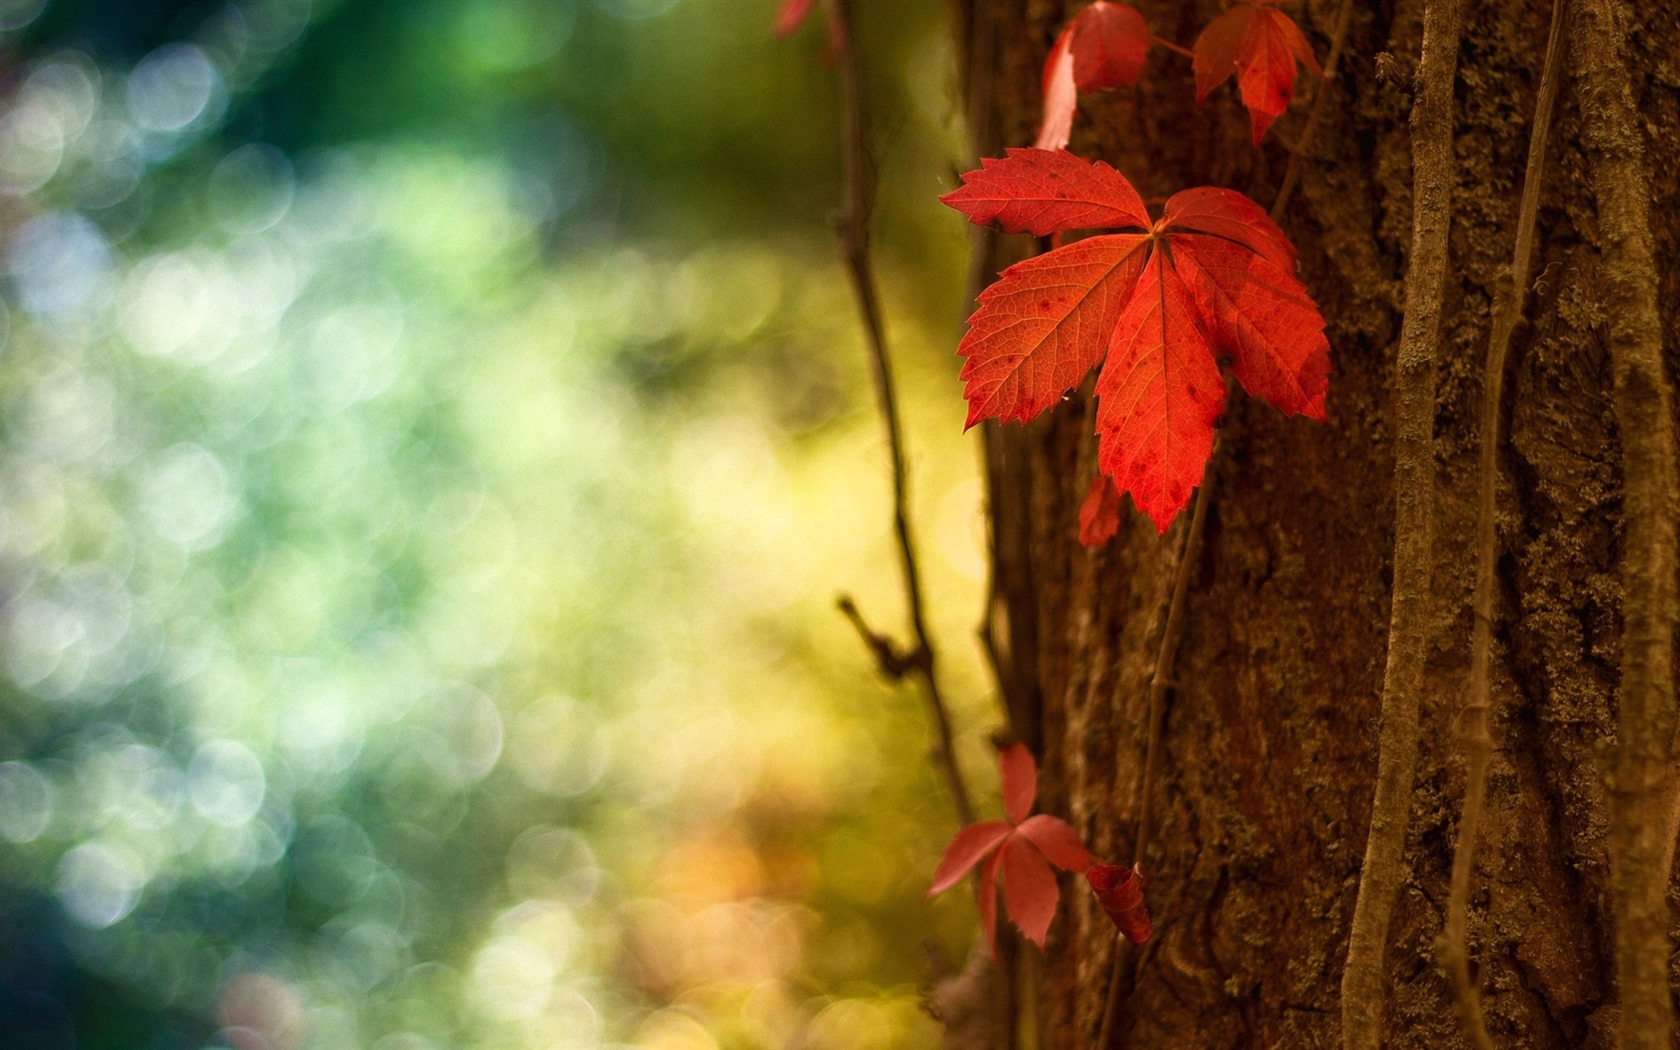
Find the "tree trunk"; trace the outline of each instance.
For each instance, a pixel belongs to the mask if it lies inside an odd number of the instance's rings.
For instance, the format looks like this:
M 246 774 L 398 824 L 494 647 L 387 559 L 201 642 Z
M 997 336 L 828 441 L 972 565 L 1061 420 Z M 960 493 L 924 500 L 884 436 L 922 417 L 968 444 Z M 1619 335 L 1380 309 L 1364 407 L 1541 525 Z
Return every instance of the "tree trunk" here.
M 1394 376 L 1412 219 L 1411 82 L 1420 50 L 1421 0 L 1355 1 L 1335 81 L 1299 80 L 1295 105 L 1256 150 L 1230 83 L 1196 108 L 1189 60 L 1155 48 L 1139 87 L 1083 99 L 1070 149 L 1115 164 L 1150 199 L 1201 183 L 1231 186 L 1270 206 L 1317 90 L 1329 91 L 1282 225 L 1300 250 L 1301 275 L 1326 315 L 1333 362 L 1327 424 L 1292 418 L 1237 394 L 1201 491 L 1212 503 L 1185 610 L 1188 624 L 1173 676 L 1146 868 L 1156 936 L 1141 949 L 1136 983 L 1117 1005 L 1111 1047 L 1339 1047 L 1340 983 L 1370 818 L 1395 548 Z M 1572 79 L 1559 95 L 1536 233 L 1535 277 L 1508 361 L 1499 466 L 1491 721 L 1495 747 L 1471 883 L 1468 945 L 1496 1047 L 1612 1047 L 1618 1016 L 1607 772 L 1622 678 L 1624 504 L 1594 170 Z M 1549 0 L 1479 3 L 1465 4 L 1454 117 L 1458 168 L 1436 392 L 1434 547 L 1420 753 L 1400 890 L 1387 940 L 1383 1046 L 1433 1048 L 1465 1045 L 1437 952 L 1464 779 L 1456 728 L 1470 656 L 1481 372 L 1495 290 L 1511 259 L 1516 210 L 1552 6 Z M 1041 756 L 1043 809 L 1069 816 L 1100 856 L 1129 862 L 1138 823 L 1150 683 L 1187 514 L 1162 537 L 1135 512 L 1103 549 L 1081 548 L 1075 519 L 1096 463 L 1089 386 L 1029 426 L 987 427 L 983 438 L 995 540 L 990 634 L 1014 732 Z M 1666 375 L 1672 383 L 1680 339 L 1680 12 L 1665 2 L 1621 6 L 1649 189 Z M 1042 63 L 1057 32 L 1085 0 L 963 0 L 959 31 L 976 150 L 990 156 L 1034 140 Z M 1115 950 L 1114 929 L 1081 885 L 1054 924 L 1043 966 L 1030 968 L 1039 1046 L 1074 1048 L 1096 1044 Z M 1212 0 L 1135 0 L 1155 34 L 1187 47 L 1224 5 Z M 1290 9 L 1324 57 L 1343 0 L 1308 0 Z M 977 275 L 1037 250 L 1028 239 L 986 237 Z

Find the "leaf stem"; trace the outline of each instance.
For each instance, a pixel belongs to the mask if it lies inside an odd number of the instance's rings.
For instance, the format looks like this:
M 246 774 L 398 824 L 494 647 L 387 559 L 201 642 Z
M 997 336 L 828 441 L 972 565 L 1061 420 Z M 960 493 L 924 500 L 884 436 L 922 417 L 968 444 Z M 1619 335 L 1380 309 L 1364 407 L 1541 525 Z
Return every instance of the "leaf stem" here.
M 1676 711 L 1673 651 L 1676 623 L 1676 523 L 1680 510 L 1673 431 L 1673 391 L 1664 366 L 1657 283 L 1660 272 L 1652 247 L 1649 166 L 1644 153 L 1645 132 L 1633 94 L 1626 27 L 1634 17 L 1626 4 L 1603 0 L 1578 0 L 1571 9 L 1570 29 L 1583 141 L 1594 188 L 1600 249 L 1598 280 L 1613 380 L 1613 401 L 1622 455 L 1622 667 L 1618 693 L 1617 740 L 1609 774 L 1611 877 L 1620 1022 L 1617 1045 L 1624 1050 L 1669 1048 L 1674 1019 L 1669 976 L 1671 914 L 1666 898 L 1674 842 L 1665 805 L 1675 775 L 1673 745 Z
M 1151 43 L 1157 44 L 1165 49 L 1188 58 L 1194 59 L 1194 52 L 1171 41 L 1151 34 L 1149 39 Z
M 869 249 L 870 188 L 866 171 L 866 121 L 858 61 L 851 34 L 850 0 L 824 0 L 827 28 L 841 88 L 844 122 L 842 206 L 835 225 L 871 353 L 873 385 L 886 434 L 892 466 L 894 527 L 909 619 L 914 640 L 909 671 L 921 681 L 932 737 L 930 756 L 943 775 L 960 824 L 972 823 L 974 811 L 955 756 L 950 718 L 936 674 L 936 654 L 926 623 L 919 567 L 909 520 L 909 484 L 904 442 L 878 290 Z
M 1400 346 L 1395 366 L 1396 414 L 1395 546 L 1389 643 L 1381 703 L 1376 786 L 1341 987 L 1344 1050 L 1377 1050 L 1382 1029 L 1385 954 L 1393 908 L 1404 873 L 1403 863 L 1419 747 L 1419 711 L 1430 616 L 1435 494 L 1433 440 L 1436 362 L 1444 287 L 1449 265 L 1451 194 L 1455 173 L 1453 146 L 1453 93 L 1458 54 L 1461 0 L 1424 0 L 1422 49 L 1411 121 L 1414 180 L 1413 232 Z
M 1324 64 L 1322 78 L 1315 88 L 1313 102 L 1304 127 L 1290 155 L 1282 182 L 1270 212 L 1270 216 L 1275 223 L 1280 220 L 1298 180 L 1301 158 L 1311 144 L 1325 100 L 1330 90 L 1343 47 L 1353 8 L 1353 0 L 1343 0 L 1331 38 L 1332 42 Z
M 1489 682 L 1497 507 L 1497 454 L 1504 370 L 1513 333 L 1522 316 L 1533 256 L 1535 228 L 1553 107 L 1561 77 L 1564 0 L 1554 0 L 1541 81 L 1537 93 L 1510 271 L 1499 285 L 1484 370 L 1478 473 L 1478 505 L 1471 672 L 1462 719 L 1461 740 L 1465 761 L 1465 794 L 1454 847 L 1450 887 L 1440 953 L 1453 989 L 1455 1005 L 1468 1042 L 1476 1050 L 1493 1050 L 1478 988 L 1470 976 L 1467 925 L 1471 869 L 1479 825 L 1485 806 L 1487 770 L 1495 744 L 1490 729 L 1491 690 Z

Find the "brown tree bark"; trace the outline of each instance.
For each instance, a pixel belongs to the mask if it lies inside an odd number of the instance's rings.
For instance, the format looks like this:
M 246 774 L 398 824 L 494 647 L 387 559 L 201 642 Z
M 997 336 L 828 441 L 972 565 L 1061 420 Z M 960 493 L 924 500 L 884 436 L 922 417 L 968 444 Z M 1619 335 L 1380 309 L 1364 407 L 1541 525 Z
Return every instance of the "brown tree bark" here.
M 1139 87 L 1082 100 L 1071 149 L 1115 164 L 1150 198 L 1208 182 L 1237 188 L 1270 207 L 1317 90 L 1329 92 L 1281 224 L 1301 251 L 1301 274 L 1328 318 L 1333 367 L 1327 424 L 1288 418 L 1242 395 L 1233 398 L 1205 484 L 1212 498 L 1167 712 L 1147 867 L 1156 929 L 1113 1023 L 1112 1047 L 1340 1047 L 1341 985 L 1377 770 L 1377 716 L 1388 646 L 1395 536 L 1396 363 L 1412 229 L 1412 78 L 1420 55 L 1422 0 L 1356 1 L 1334 82 L 1299 81 L 1296 103 L 1256 151 L 1230 85 L 1196 108 L 1188 60 L 1156 48 Z M 1608 246 L 1594 174 L 1603 154 L 1570 79 L 1559 95 L 1537 225 L 1533 288 L 1507 360 L 1500 450 L 1490 720 L 1495 745 L 1471 883 L 1468 941 L 1493 1043 L 1499 1047 L 1613 1047 L 1618 1023 L 1610 791 L 1623 667 L 1623 603 L 1634 500 L 1625 501 L 1612 335 L 1621 286 L 1601 274 Z M 1453 111 L 1456 180 L 1435 395 L 1433 546 L 1417 772 L 1400 888 L 1384 954 L 1381 1046 L 1441 1049 L 1466 1045 L 1437 958 L 1463 781 L 1455 725 L 1469 669 L 1482 359 L 1499 279 L 1510 267 L 1517 206 L 1552 2 L 1465 3 Z M 993 524 L 994 586 L 988 628 L 1012 729 L 1041 755 L 1043 808 L 1071 818 L 1101 856 L 1129 860 L 1139 820 L 1147 704 L 1184 518 L 1163 538 L 1137 514 L 1099 551 L 1079 546 L 1075 516 L 1094 467 L 1088 388 L 1028 427 L 986 427 L 983 448 Z M 1602 2 L 1626 32 L 1625 66 L 1639 120 L 1617 140 L 1616 163 L 1639 166 L 1648 188 L 1663 381 L 1673 384 L 1680 357 L 1680 7 Z M 961 0 L 958 42 L 978 153 L 1031 143 L 1037 126 L 1041 65 L 1057 32 L 1085 0 Z M 1022 966 L 1042 1047 L 1091 1047 L 1097 1038 L 1114 948 L 1112 927 L 1082 886 L 1072 886 L 1041 966 Z M 1187 47 L 1223 5 L 1215 0 L 1136 0 L 1154 33 Z M 1289 7 L 1323 57 L 1343 0 L 1307 0 Z M 1038 249 L 1023 238 L 982 238 L 979 275 Z M 1676 428 L 1672 401 L 1650 426 Z M 1672 606 L 1673 580 L 1650 590 Z

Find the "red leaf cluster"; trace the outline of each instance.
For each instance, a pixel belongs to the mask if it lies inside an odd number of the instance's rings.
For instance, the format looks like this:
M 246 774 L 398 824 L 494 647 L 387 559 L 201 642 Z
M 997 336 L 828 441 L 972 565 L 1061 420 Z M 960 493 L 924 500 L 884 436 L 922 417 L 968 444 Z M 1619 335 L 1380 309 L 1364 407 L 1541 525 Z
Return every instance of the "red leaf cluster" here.
M 1134 187 L 1114 168 L 1060 151 L 1013 149 L 963 176 L 965 185 L 940 199 L 978 223 L 996 222 L 1006 230 L 1044 236 L 1078 229 L 1115 228 L 1123 232 L 1087 237 L 1010 267 L 982 293 L 960 348 L 969 427 L 981 420 L 1028 421 L 1055 403 L 1097 366 L 1099 466 L 1163 532 L 1199 485 L 1227 394 L 1219 359 L 1229 358 L 1231 374 L 1246 391 L 1285 412 L 1323 419 L 1330 365 L 1322 315 L 1295 274 L 1295 248 L 1258 205 L 1235 191 L 1205 186 L 1169 197 L 1160 218 L 1152 221 Z
M 1294 21 L 1273 5 L 1283 0 L 1247 0 L 1232 7 L 1205 28 L 1193 47 L 1193 68 L 1196 80 L 1198 105 L 1224 80 L 1236 73 L 1243 103 L 1250 113 L 1254 142 L 1257 146 L 1270 124 L 1287 109 L 1293 91 L 1297 60 L 1318 75 L 1323 74 L 1304 35 Z
M 1087 869 L 1086 877 L 1106 914 L 1125 937 L 1135 943 L 1146 942 L 1153 933 L 1144 895 L 1147 883 L 1140 868 L 1098 863 Z
M 935 872 L 930 897 L 950 888 L 982 861 L 979 898 L 982 929 L 995 954 L 997 885 L 1001 868 L 1004 903 L 1010 919 L 1028 939 L 1042 948 L 1061 895 L 1051 865 L 1067 871 L 1084 871 L 1097 861 L 1085 848 L 1074 828 L 1061 819 L 1043 814 L 1029 816 L 1036 793 L 1036 761 L 1023 745 L 1015 744 L 1000 751 L 999 762 L 1007 821 L 981 821 L 963 828 L 949 844 Z
M 1191 56 L 1199 104 L 1224 80 L 1236 73 L 1243 103 L 1249 111 L 1256 146 L 1272 122 L 1286 110 L 1293 93 L 1298 61 L 1319 75 L 1323 74 L 1304 35 L 1294 21 L 1274 6 L 1286 0 L 1242 0 L 1207 26 L 1190 52 L 1168 45 Z M 1142 15 L 1128 4 L 1099 0 L 1080 11 L 1058 37 L 1047 58 L 1042 80 L 1043 116 L 1034 146 L 1044 149 L 1065 149 L 1077 111 L 1077 94 L 1137 83 L 1152 39 Z
M 1067 145 L 1077 107 L 1077 93 L 1108 89 L 1137 83 L 1151 39 L 1142 15 L 1128 4 L 1096 0 L 1071 21 L 1056 41 L 1047 60 L 1043 76 L 1043 118 L 1035 146 L 1046 149 L 1060 149 Z

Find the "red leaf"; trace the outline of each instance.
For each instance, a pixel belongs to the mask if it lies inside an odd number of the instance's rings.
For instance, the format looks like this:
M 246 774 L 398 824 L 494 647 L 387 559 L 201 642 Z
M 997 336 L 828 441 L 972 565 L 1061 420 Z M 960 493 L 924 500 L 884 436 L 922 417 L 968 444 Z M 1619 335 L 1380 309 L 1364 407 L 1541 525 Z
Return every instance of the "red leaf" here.
M 1006 814 L 1011 822 L 1018 825 L 1026 819 L 1031 810 L 1036 793 L 1037 779 L 1036 763 L 1030 751 L 1022 744 L 1016 743 L 1000 750 L 999 761 L 1002 791 Z
M 774 30 L 777 36 L 786 38 L 796 32 L 812 9 L 815 0 L 784 0 L 777 14 Z
M 1295 251 L 1287 238 L 1256 204 L 1234 191 L 1203 186 L 1170 197 L 1158 222 L 1150 223 L 1135 191 L 1115 169 L 1061 152 L 1015 150 L 964 176 L 965 187 L 943 198 L 978 222 L 996 220 L 1013 230 L 1047 233 L 1108 222 L 1146 230 L 1085 238 L 1009 268 L 983 293 L 960 348 L 969 426 L 984 418 L 1027 421 L 1055 403 L 1097 364 L 1099 466 L 1163 532 L 1199 484 L 1227 393 L 1216 358 L 1229 356 L 1232 373 L 1245 390 L 1288 413 L 1322 419 L 1330 369 L 1323 317 L 1294 273 Z M 1105 494 L 1094 488 L 1081 513 L 1082 532 L 1102 537 Z
M 942 202 L 964 213 L 975 223 L 997 222 L 1007 232 L 1027 232 L 1040 236 L 1067 230 L 1151 226 L 1142 199 L 1122 174 L 1104 163 L 1087 161 L 1068 152 L 1011 148 L 1004 159 L 982 158 L 982 168 L 963 174 L 964 186 L 941 197 Z
M 1055 866 L 1067 871 L 1084 871 L 1097 860 L 1084 846 L 1076 830 L 1065 821 L 1053 816 L 1039 814 L 1024 820 L 1018 827 L 1018 834 L 1029 841 Z
M 1040 129 L 1034 143 L 1035 148 L 1053 150 L 1063 149 L 1069 142 L 1072 123 L 1077 111 L 1077 94 L 1074 57 L 1071 50 L 1074 28 L 1071 24 L 1058 37 L 1047 59 L 1042 79 L 1042 116 Z
M 1154 251 L 1132 298 L 1117 324 L 1107 360 L 1097 382 L 1099 465 L 1162 532 L 1189 500 L 1213 448 L 1214 424 L 1223 410 L 1226 391 L 1206 336 L 1199 326 L 1200 314 L 1187 287 L 1161 251 Z
M 1077 108 L 1077 93 L 1134 84 L 1138 81 L 1151 39 L 1141 14 L 1127 4 L 1099 0 L 1082 10 L 1058 37 L 1046 61 L 1042 82 L 1043 115 L 1035 147 L 1043 149 L 1061 149 L 1067 145 Z
M 1128 4 L 1097 0 L 1076 17 L 1071 25 L 1075 83 L 1080 91 L 1102 90 L 1137 83 L 1151 42 L 1147 26 L 1140 12 Z
M 980 873 L 978 900 L 982 929 L 995 958 L 997 876 L 1001 867 L 1004 874 L 1004 899 L 1012 920 L 1041 947 L 1060 895 L 1050 863 L 1068 870 L 1079 870 L 1093 862 L 1074 829 L 1063 820 L 1045 815 L 1029 816 L 1036 792 L 1037 768 L 1029 749 L 1018 743 L 999 750 L 999 762 L 1004 802 L 1009 821 L 982 821 L 961 829 L 948 846 L 937 868 L 928 897 L 950 888 L 984 858 Z
M 990 948 L 993 958 L 997 958 L 996 943 L 996 925 L 998 882 L 998 869 L 1004 853 L 1000 850 L 991 854 L 982 868 L 978 901 L 982 932 Z
M 1319 75 L 1323 74 L 1304 36 L 1292 18 L 1261 0 L 1235 5 L 1206 27 L 1193 48 L 1193 67 L 1197 83 L 1197 102 L 1202 102 L 1211 90 L 1236 72 L 1243 103 L 1249 111 L 1256 146 L 1271 123 L 1287 109 L 1293 91 L 1297 60 Z
M 1042 855 L 1027 842 L 1019 838 L 1010 838 L 1001 851 L 1003 863 L 1004 902 L 1011 920 L 1030 941 L 1043 948 L 1048 929 L 1053 919 L 1060 895 L 1054 874 Z
M 979 860 L 1013 833 L 1012 825 L 1002 821 L 983 821 L 968 826 L 959 831 L 948 846 L 936 870 L 933 883 L 926 895 L 930 897 L 942 892 L 960 880 Z
M 1153 932 L 1144 896 L 1146 884 L 1141 872 L 1131 867 L 1102 864 L 1095 864 L 1086 871 L 1086 876 L 1099 902 L 1110 919 L 1127 939 L 1135 943 L 1147 941 Z
M 1107 475 L 1098 473 L 1094 478 L 1079 512 L 1079 541 L 1086 547 L 1100 547 L 1107 543 L 1117 532 L 1120 524 L 1122 505 L 1122 494 Z

